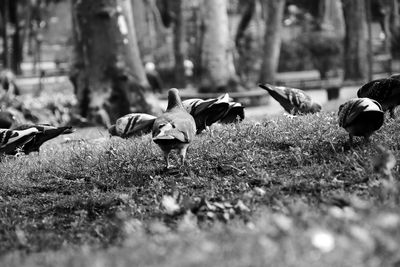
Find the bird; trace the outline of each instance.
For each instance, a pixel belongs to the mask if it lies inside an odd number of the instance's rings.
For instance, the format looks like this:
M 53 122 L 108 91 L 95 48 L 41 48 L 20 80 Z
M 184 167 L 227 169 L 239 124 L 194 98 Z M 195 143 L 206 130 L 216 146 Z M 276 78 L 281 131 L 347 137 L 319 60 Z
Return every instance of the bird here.
M 35 129 L 38 131 L 34 137 L 30 140 L 25 143 L 21 148 L 21 152 L 28 154 L 32 152 L 39 152 L 42 144 L 60 135 L 73 133 L 74 131 L 71 126 L 66 126 L 58 127 L 47 124 L 38 124 L 34 125 L 26 124 L 22 124 L 12 128 L 15 130 L 22 130 Z
M 0 128 L 3 129 L 7 129 L 11 127 L 12 125 L 16 120 L 15 116 L 11 112 L 4 110 L 6 111 L 0 111 Z
M 218 98 L 222 99 L 226 99 L 228 101 L 229 105 L 228 111 L 224 114 L 222 119 L 219 122 L 224 124 L 233 123 L 244 120 L 245 116 L 244 110 L 244 106 L 240 103 L 231 101 L 229 101 L 229 94 L 225 93 Z
M 235 102 L 230 101 L 229 95 L 230 94 L 226 93 L 216 98 L 212 98 L 204 100 L 197 98 L 184 100 L 182 103 L 188 113 L 189 113 L 194 117 L 196 124 L 197 134 L 201 133 L 204 130 L 208 127 L 217 122 L 224 123 L 231 123 L 236 122 L 238 117 L 240 121 L 244 119 L 244 108 L 242 104 Z
M 341 105 L 340 105 L 338 113 L 339 126 L 344 128 L 349 134 L 350 145 L 354 144 L 353 143 L 353 136 L 364 136 L 366 142 L 368 142 L 371 135 L 383 125 L 384 119 L 384 113 L 380 104 L 375 100 L 367 98 L 353 98 Z
M 128 138 L 134 136 L 138 136 L 152 132 L 151 131 L 156 117 L 145 113 L 130 113 L 118 119 L 115 124 L 111 126 L 108 130 L 111 136 L 118 136 L 124 138 Z
M 310 96 L 305 93 L 304 91 L 299 89 L 281 86 L 276 86 L 268 84 L 258 84 L 258 86 L 268 91 L 271 96 L 280 103 L 280 104 L 289 114 L 296 115 L 314 113 L 321 112 L 321 105 L 313 101 Z
M 173 168 L 169 161 L 169 155 L 172 150 L 178 150 L 180 157 L 180 159 L 182 166 L 185 162 L 187 148 L 193 140 L 196 133 L 196 124 L 192 115 L 187 112 L 182 103 L 179 92 L 176 88 L 173 88 L 168 90 L 168 105 L 165 112 L 155 119 L 152 130 L 152 139 L 161 149 L 163 151 L 167 169 Z
M 204 100 L 197 98 L 189 99 L 183 101 L 182 103 L 187 112 L 192 115 L 195 121 L 196 125 L 196 133 L 199 134 L 208 127 L 222 119 L 225 114 L 229 111 L 229 103 L 226 99 L 222 98 L 213 98 Z
M 357 97 L 367 97 L 374 100 L 378 101 L 381 105 L 384 112 L 389 111 L 390 117 L 395 119 L 395 110 L 396 106 L 400 105 L 400 75 L 396 74 L 389 77 L 390 78 L 385 78 L 373 80 L 363 85 L 357 92 Z
M 32 127 L 25 129 L 21 130 L 1 129 L 0 130 L 0 153 L 2 154 L 13 155 L 17 154 L 20 149 L 28 142 L 32 140 L 39 132 L 39 130 L 34 127 Z

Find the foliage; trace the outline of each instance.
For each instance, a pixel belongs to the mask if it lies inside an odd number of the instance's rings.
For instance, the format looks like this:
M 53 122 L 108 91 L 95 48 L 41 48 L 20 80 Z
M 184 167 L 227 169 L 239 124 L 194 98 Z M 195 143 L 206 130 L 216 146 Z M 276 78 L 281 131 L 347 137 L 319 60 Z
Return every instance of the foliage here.
M 310 266 L 316 263 L 326 266 L 383 266 L 398 261 L 400 233 L 399 197 L 383 186 L 385 180 L 378 174 L 374 174 L 371 160 L 377 153 L 375 144 L 381 143 L 399 158 L 400 128 L 398 121 L 389 121 L 372 138 L 372 144 L 363 144 L 361 138 L 353 149 L 348 149 L 346 132 L 337 126 L 336 113 L 325 113 L 293 118 L 280 117 L 260 122 L 246 121 L 241 124 L 213 127 L 212 131 L 199 136 L 189 150 L 188 165 L 172 171 L 165 171 L 161 153 L 148 136 L 125 140 L 118 138 L 99 137 L 98 130 L 86 130 L 68 140 L 50 142 L 44 146 L 40 154 L 14 158 L 4 158 L 0 164 L 0 248 L 5 266 L 81 266 L 85 265 L 118 266 L 203 265 L 262 266 L 266 263 L 276 266 L 283 265 Z M 399 168 L 396 164 L 393 174 L 397 179 Z
M 313 68 L 313 64 L 311 56 L 309 52 L 302 42 L 300 42 L 298 38 L 287 40 L 283 40 L 281 44 L 280 59 L 279 58 L 278 72 L 293 71 L 309 70 Z
M 328 32 L 320 31 L 311 31 L 300 37 L 300 41 L 309 52 L 312 60 L 315 67 L 320 73 L 322 78 L 326 78 L 327 74 L 330 70 L 336 70 L 341 67 L 342 57 L 342 49 L 343 51 L 342 39 L 335 35 Z

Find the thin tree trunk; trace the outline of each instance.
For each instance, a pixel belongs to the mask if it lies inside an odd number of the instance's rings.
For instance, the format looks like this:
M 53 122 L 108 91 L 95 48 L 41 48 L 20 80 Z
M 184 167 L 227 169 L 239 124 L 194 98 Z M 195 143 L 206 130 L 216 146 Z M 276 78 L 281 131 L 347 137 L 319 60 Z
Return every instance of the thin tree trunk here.
M 11 0 L 3 0 L 2 4 L 1 2 L 2 8 L 2 19 L 3 29 L 2 33 L 3 43 L 3 66 L 7 68 L 10 68 L 9 48 L 9 39 L 7 30 L 7 26 L 9 22 L 9 1 Z
M 22 53 L 21 38 L 20 34 L 21 34 L 19 23 L 18 12 L 18 0 L 15 0 L 10 3 L 10 21 L 14 27 L 14 31 L 11 38 L 12 46 L 11 63 L 11 67 L 12 71 L 16 74 L 20 74 L 21 70 L 20 66 L 22 61 Z
M 342 4 L 341 0 L 323 0 L 321 5 L 322 13 L 322 26 L 323 30 L 327 30 L 335 32 L 336 36 L 341 37 L 341 38 L 345 36 L 345 26 L 343 12 Z
M 237 90 L 237 78 L 234 72 L 233 58 L 230 51 L 231 45 L 230 41 L 227 8 L 227 0 L 203 0 L 201 8 L 202 8 L 202 15 L 204 30 L 202 46 L 202 60 L 201 83 L 200 91 L 206 92 L 215 91 Z
M 399 55 L 399 52 L 397 48 L 400 42 L 400 21 L 399 4 L 398 0 L 392 0 L 391 3 L 391 14 L 390 18 L 391 44 L 391 53 L 395 55 Z
M 265 17 L 265 29 L 263 51 L 264 52 L 260 75 L 259 82 L 263 83 L 267 82 L 270 83 L 274 83 L 279 60 L 281 41 L 281 34 L 283 14 L 285 5 L 285 0 L 264 0 L 263 5 Z
M 3 66 L 13 71 L 14 73 L 19 74 L 20 72 L 20 64 L 22 61 L 22 52 L 19 22 L 18 13 L 18 0 L 3 0 L 0 4 L 1 6 L 3 30 L 2 34 L 3 40 Z
M 174 73 L 176 86 L 180 88 L 185 87 L 186 84 L 184 72 L 185 72 L 184 66 L 184 62 L 186 55 L 187 48 L 186 45 L 186 25 L 183 12 L 183 7 L 184 3 L 183 0 L 173 0 L 174 22 L 174 27 L 173 32 L 174 40 L 173 44 L 174 50 L 175 65 L 174 69 Z
M 368 41 L 367 26 L 365 4 L 365 0 L 343 0 L 343 10 L 345 19 L 346 31 L 344 46 L 344 79 L 366 79 L 368 64 L 368 52 L 367 45 Z
M 73 6 L 73 20 L 75 45 L 73 66 L 71 72 L 71 80 L 74 85 L 79 104 L 78 113 L 92 121 L 100 122 L 107 125 L 113 122 L 119 117 L 133 111 L 151 113 L 159 112 L 157 102 L 150 90 L 140 57 L 133 22 L 131 4 L 129 0 L 72 0 Z
M 248 26 L 252 18 L 255 11 L 256 4 L 256 0 L 248 0 L 250 1 L 246 2 L 246 6 L 244 10 L 237 29 L 235 39 L 235 43 L 236 47 L 239 47 L 240 46 L 240 42 L 243 37 L 244 33 Z

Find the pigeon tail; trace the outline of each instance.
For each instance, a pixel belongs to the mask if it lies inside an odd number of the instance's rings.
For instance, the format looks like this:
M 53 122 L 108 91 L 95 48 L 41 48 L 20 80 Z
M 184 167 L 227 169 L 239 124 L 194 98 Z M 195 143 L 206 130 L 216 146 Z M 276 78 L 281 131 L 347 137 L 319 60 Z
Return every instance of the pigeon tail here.
M 273 86 L 271 85 L 266 83 L 264 84 L 259 83 L 258 85 L 259 87 L 268 91 L 273 91 L 273 88 L 272 90 Z
M 181 98 L 180 98 L 178 89 L 174 88 L 173 88 L 168 91 L 168 102 L 167 111 L 169 111 L 174 108 L 179 108 L 184 110 L 184 107 L 182 103 Z

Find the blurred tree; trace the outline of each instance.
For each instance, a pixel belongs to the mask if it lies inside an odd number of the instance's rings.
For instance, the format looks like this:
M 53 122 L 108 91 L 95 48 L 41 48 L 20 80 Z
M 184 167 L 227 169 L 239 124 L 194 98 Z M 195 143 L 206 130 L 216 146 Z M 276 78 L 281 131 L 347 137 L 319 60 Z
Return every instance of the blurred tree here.
M 399 54 L 397 47 L 400 43 L 400 21 L 399 8 L 399 4 L 397 0 L 378 0 L 378 7 L 381 15 L 379 19 L 382 29 L 385 35 L 384 43 L 385 47 L 385 53 L 391 54 L 393 51 L 393 54 Z
M 22 61 L 22 49 L 21 34 L 19 22 L 18 9 L 21 4 L 19 0 L 2 0 L 0 3 L 0 8 L 2 29 L 3 47 L 3 67 L 10 69 L 15 73 L 21 73 L 20 65 Z
M 344 46 L 344 79 L 366 79 L 368 71 L 368 49 L 367 44 L 368 40 L 367 27 L 365 0 L 342 0 L 346 28 L 346 32 Z
M 227 91 L 234 91 L 238 90 L 238 81 L 233 63 L 232 46 L 229 34 L 229 29 L 227 9 L 227 0 L 203 0 L 201 7 L 202 19 L 202 35 L 201 68 L 201 74 L 200 91 L 204 92 Z
M 341 66 L 342 61 L 343 39 L 345 35 L 345 27 L 341 0 L 322 0 L 319 5 L 319 14 L 315 20 L 310 22 L 314 27 L 308 27 L 310 30 L 301 35 L 300 40 L 304 47 L 310 54 L 315 68 L 319 71 L 321 79 L 327 79 L 329 75 L 328 74 L 332 71 L 333 77 L 338 75 L 337 69 Z
M 242 83 L 249 87 L 254 86 L 254 83 L 258 78 L 263 56 L 262 47 L 264 27 L 264 23 L 262 19 L 262 11 L 261 2 L 258 0 L 242 1 L 238 8 L 241 12 L 240 17 L 235 36 L 235 44 L 237 53 L 237 57 L 235 59 L 235 66 Z
M 184 17 L 184 0 L 175 0 L 171 2 L 172 8 L 173 16 L 172 14 L 174 25 L 173 32 L 174 44 L 173 42 L 175 64 L 174 65 L 174 72 L 176 87 L 181 88 L 185 87 L 186 84 L 184 72 L 185 73 L 184 61 L 187 55 L 186 30 L 186 21 Z
M 156 63 L 159 56 L 159 51 L 158 51 L 160 47 L 165 47 L 166 41 L 166 28 L 163 23 L 161 14 L 155 0 L 131 0 L 133 12 L 133 18 L 136 32 L 137 40 L 141 56 L 144 62 L 151 62 Z M 169 50 L 172 52 L 172 49 Z
M 320 27 L 322 30 L 331 32 L 339 38 L 343 38 L 345 34 L 345 28 L 342 4 L 341 0 L 324 0 L 320 2 L 319 9 L 320 13 L 319 15 Z
M 285 0 L 263 0 L 263 6 L 265 22 L 264 44 L 263 47 L 264 54 L 263 55 L 263 60 L 260 73 L 259 82 L 264 83 L 266 82 L 271 83 L 275 83 L 275 75 L 277 70 L 280 51 L 281 41 L 281 36 L 282 22 L 285 4 Z
M 317 31 L 312 31 L 303 35 L 301 39 L 301 43 L 303 44 L 305 49 L 310 53 L 314 67 L 319 71 L 321 79 L 327 79 L 329 75 L 327 74 L 331 71 L 333 71 L 333 76 L 337 76 L 337 69 L 341 66 L 342 58 L 342 39 L 331 31 L 315 30 Z
M 92 121 L 101 122 L 106 125 L 112 123 L 119 117 L 133 111 L 151 113 L 158 113 L 157 101 L 150 90 L 139 53 L 133 19 L 131 1 L 127 0 L 72 0 L 74 39 L 74 53 L 70 76 L 79 102 L 78 113 Z

